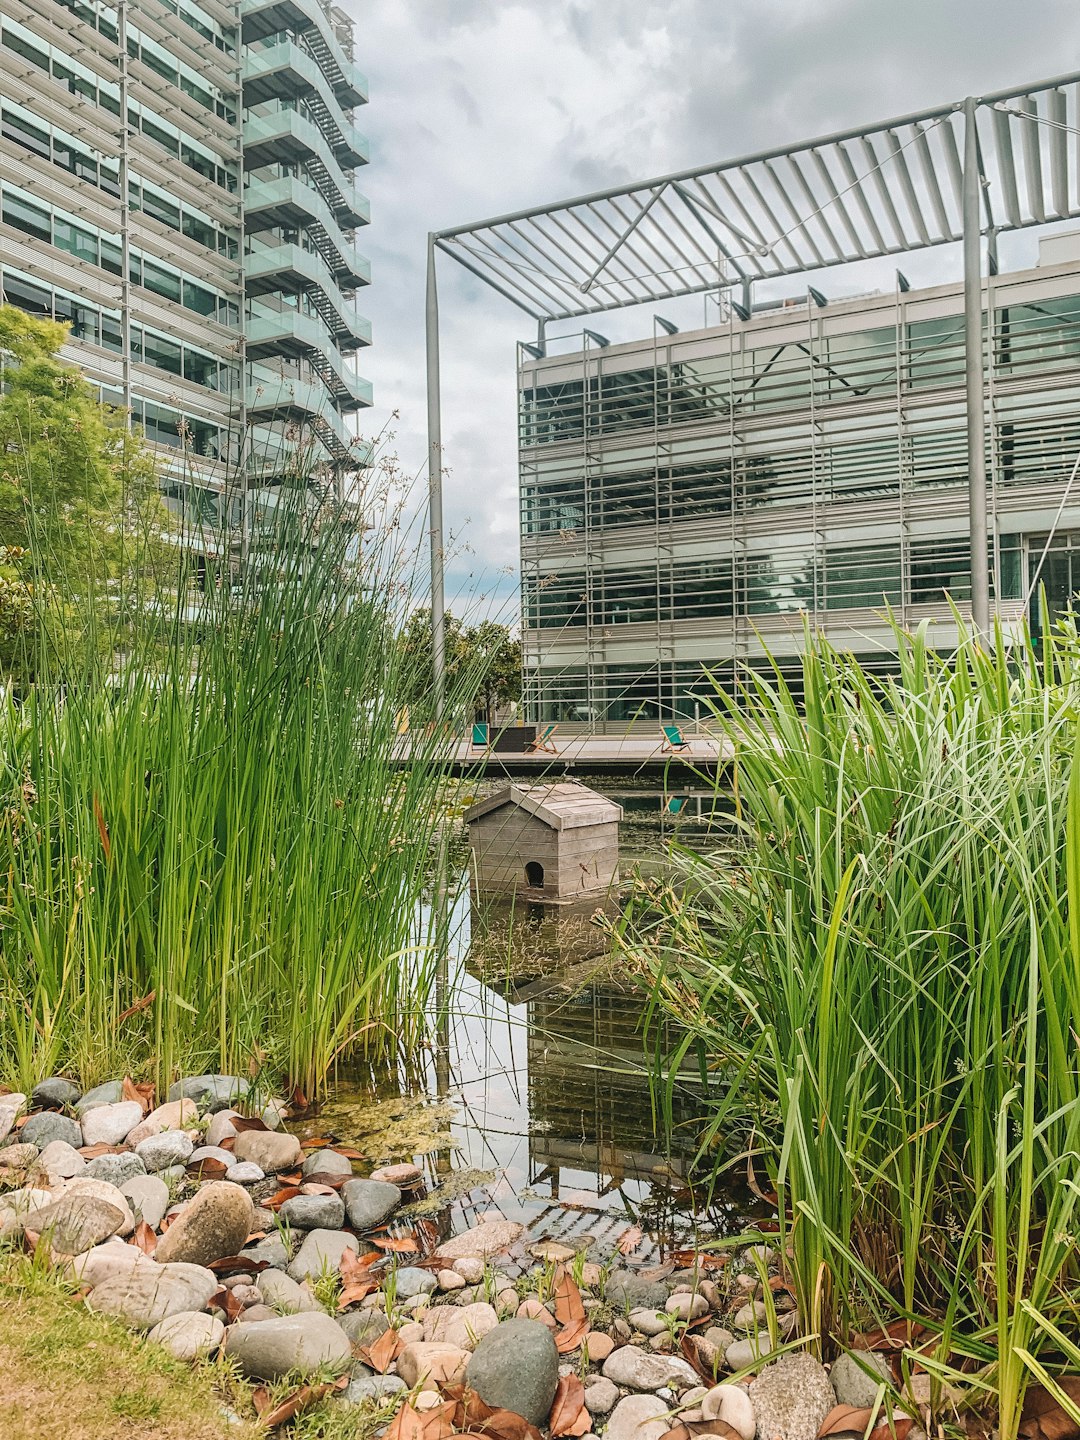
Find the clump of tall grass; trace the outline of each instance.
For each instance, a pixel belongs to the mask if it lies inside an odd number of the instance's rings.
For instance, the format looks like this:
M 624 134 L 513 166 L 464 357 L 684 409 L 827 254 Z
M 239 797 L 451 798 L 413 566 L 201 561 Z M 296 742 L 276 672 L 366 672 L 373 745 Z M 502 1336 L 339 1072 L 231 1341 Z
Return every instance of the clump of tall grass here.
M 1080 1360 L 1071 1332 L 1080 1297 L 1076 1205 L 1080 1184 L 1080 648 L 1075 629 L 1063 628 L 1039 652 L 998 632 L 985 648 L 967 638 L 950 658 L 933 654 L 923 633 L 896 636 L 900 673 L 884 681 L 808 634 L 800 703 L 779 674 L 752 677 L 738 697 L 717 693 L 715 718 L 736 749 L 732 777 L 741 843 L 735 855 L 676 854 L 677 883 L 640 887 L 621 925 L 621 942 L 652 978 L 652 1012 L 675 1011 L 686 1030 L 668 1073 L 696 1050 L 708 1079 L 712 1107 L 702 1157 L 735 1151 L 776 1194 L 781 1252 L 788 1252 L 805 1337 L 823 1353 L 898 1319 L 925 1326 L 919 1360 L 935 1379 L 962 1376 L 974 1403 L 995 1411 L 1004 1440 L 1015 1436 L 1026 1386 Z
M 23 1089 L 45 1074 L 66 1069 L 89 1083 L 135 1069 L 163 1081 L 204 1070 L 274 1074 L 313 1094 L 339 1060 L 406 1052 L 420 1041 L 437 958 L 421 930 L 421 901 L 444 865 L 449 751 L 444 730 L 411 732 L 408 765 L 400 765 L 402 700 L 413 678 L 395 637 L 412 600 L 419 539 L 400 498 L 377 471 L 345 504 L 315 503 L 304 476 L 287 477 L 276 508 L 248 516 L 250 537 L 240 558 L 234 529 L 205 526 L 199 548 L 210 557 L 202 589 L 196 582 L 191 537 L 146 535 L 144 562 L 127 567 L 139 582 L 101 585 L 85 625 L 97 632 L 94 644 L 42 642 L 25 671 L 35 682 L 0 702 L 0 1075 Z M 54 574 L 27 592 L 54 596 L 64 585 Z

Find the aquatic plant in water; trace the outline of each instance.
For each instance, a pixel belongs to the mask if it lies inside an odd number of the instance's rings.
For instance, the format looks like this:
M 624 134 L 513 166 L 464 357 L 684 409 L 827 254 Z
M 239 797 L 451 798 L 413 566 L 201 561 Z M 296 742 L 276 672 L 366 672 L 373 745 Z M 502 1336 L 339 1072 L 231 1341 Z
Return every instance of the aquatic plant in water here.
M 735 747 L 734 788 L 741 848 L 734 857 L 676 851 L 674 883 L 641 883 L 618 929 L 620 944 L 651 980 L 650 1020 L 673 1013 L 684 1025 L 682 1041 L 660 1064 L 660 1090 L 669 1105 L 678 1065 L 696 1054 L 711 1096 L 701 1161 L 754 1169 L 761 1189 L 773 1191 L 805 1336 L 812 1347 L 831 1353 L 864 1332 L 895 1324 L 934 1381 L 954 1381 L 975 1409 L 994 1412 L 1004 1440 L 1016 1435 L 1026 1388 L 1080 1362 L 1069 1335 L 1080 1294 L 1075 1207 L 1080 1188 L 1080 644 L 1074 628 L 1044 626 L 1041 650 L 997 632 L 985 648 L 967 637 L 950 658 L 933 654 L 924 632 L 898 636 L 900 673 L 885 681 L 809 634 L 799 698 L 779 674 L 751 676 L 741 696 L 716 695 L 715 719 Z

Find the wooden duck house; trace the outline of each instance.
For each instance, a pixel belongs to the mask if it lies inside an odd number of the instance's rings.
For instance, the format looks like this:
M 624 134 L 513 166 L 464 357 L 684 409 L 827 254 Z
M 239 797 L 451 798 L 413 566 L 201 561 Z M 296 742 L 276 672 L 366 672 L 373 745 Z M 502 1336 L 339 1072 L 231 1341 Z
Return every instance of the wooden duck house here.
M 618 883 L 619 829 L 623 808 L 582 784 L 570 780 L 550 783 L 510 784 L 470 807 L 465 816 L 473 855 L 477 890 L 489 893 L 514 894 L 536 901 L 563 902 L 600 896 Z

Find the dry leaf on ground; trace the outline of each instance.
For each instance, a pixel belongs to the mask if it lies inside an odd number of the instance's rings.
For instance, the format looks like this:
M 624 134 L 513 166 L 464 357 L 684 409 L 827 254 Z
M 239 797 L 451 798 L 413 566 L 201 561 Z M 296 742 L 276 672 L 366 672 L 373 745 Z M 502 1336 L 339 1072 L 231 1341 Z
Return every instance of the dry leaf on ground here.
M 560 1376 L 549 1416 L 549 1429 L 554 1440 L 564 1436 L 582 1436 L 591 1430 L 591 1419 L 584 1405 L 585 1387 L 576 1375 Z
M 389 1328 L 381 1334 L 371 1346 L 360 1348 L 361 1355 L 380 1375 L 385 1373 L 402 1348 L 398 1333 L 394 1328 Z
M 559 1265 L 554 1272 L 553 1292 L 555 1303 L 555 1316 L 560 1325 L 568 1326 L 575 1322 L 584 1320 L 586 1314 L 580 1290 L 565 1267 Z
M 640 1225 L 633 1225 L 621 1234 L 617 1243 L 617 1250 L 625 1256 L 632 1254 L 639 1246 L 643 1238 L 643 1231 Z
M 1044 1386 L 1033 1383 L 1026 1392 L 1018 1434 L 1025 1440 L 1076 1440 L 1080 1435 L 1080 1428 Z M 1080 1375 L 1057 1376 L 1055 1382 L 1074 1404 L 1080 1405 Z

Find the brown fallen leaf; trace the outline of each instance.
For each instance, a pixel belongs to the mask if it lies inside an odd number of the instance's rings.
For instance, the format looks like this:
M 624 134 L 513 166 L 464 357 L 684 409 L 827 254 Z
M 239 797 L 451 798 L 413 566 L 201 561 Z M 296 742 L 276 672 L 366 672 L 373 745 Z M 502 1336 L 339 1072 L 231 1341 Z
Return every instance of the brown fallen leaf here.
M 660 1440 L 695 1440 L 695 1437 L 715 1436 L 720 1440 L 741 1440 L 739 1433 L 728 1423 L 718 1419 L 711 1421 L 680 1421 L 662 1436 Z
M 420 1250 L 414 1233 L 408 1236 L 397 1237 L 389 1236 L 371 1236 L 371 1243 L 382 1250 L 398 1253 L 413 1253 Z
M 250 1256 L 235 1255 L 221 1258 L 210 1263 L 205 1267 L 216 1273 L 243 1273 L 257 1274 L 269 1267 L 269 1262 L 264 1260 L 257 1260 Z
M 349 1160 L 357 1161 L 361 1161 L 366 1158 L 364 1154 L 353 1147 L 335 1145 L 334 1148 L 338 1154 Z
M 457 1407 L 454 1402 L 448 1400 L 423 1412 L 423 1424 L 424 1440 L 448 1440 L 454 1435 L 453 1416 Z
M 618 1239 L 617 1248 L 620 1253 L 625 1256 L 631 1255 L 639 1246 L 643 1238 L 643 1231 L 640 1225 L 633 1225 L 623 1232 Z
M 926 1327 L 916 1322 L 901 1318 L 880 1329 L 855 1335 L 852 1340 L 852 1348 L 883 1353 L 902 1351 L 910 1347 L 927 1332 Z
M 586 1317 L 581 1319 L 574 1321 L 560 1329 L 554 1336 L 557 1350 L 559 1354 L 567 1354 L 579 1348 L 591 1327 Z
M 289 1173 L 281 1172 L 276 1176 L 277 1182 L 282 1185 L 300 1185 L 302 1181 L 302 1172 L 298 1171 Z
M 694 1268 L 700 1270 L 719 1270 L 727 1267 L 731 1258 L 727 1255 L 715 1255 L 688 1249 L 683 1249 L 672 1252 L 672 1259 L 678 1268 Z
M 580 1290 L 564 1266 L 560 1265 L 555 1268 L 553 1279 L 553 1293 L 555 1304 L 555 1316 L 560 1325 L 564 1327 L 585 1319 L 586 1314 Z
M 339 1269 L 344 1283 L 347 1284 L 369 1279 L 368 1272 L 373 1262 L 383 1259 L 380 1251 L 371 1251 L 361 1257 L 350 1247 L 346 1247 L 343 1251 L 339 1265 Z
M 253 1131 L 265 1132 L 270 1129 L 260 1117 L 247 1117 L 233 1116 L 231 1122 L 237 1134 Z
M 487 1437 L 496 1437 L 496 1440 L 542 1440 L 540 1431 L 521 1415 L 506 1409 L 496 1409 L 476 1428 L 481 1435 Z
M 153 1254 L 157 1244 L 157 1235 L 147 1222 L 141 1221 L 136 1228 L 129 1243 L 134 1244 L 143 1253 L 149 1256 Z
M 330 1136 L 313 1136 L 302 1138 L 300 1142 L 302 1150 L 312 1150 L 316 1151 L 327 1149 L 334 1148 L 334 1139 Z
M 385 1374 L 391 1364 L 403 1348 L 397 1330 L 388 1327 L 369 1347 L 361 1347 L 360 1352 L 361 1356 L 378 1374 Z
M 293 1198 L 301 1193 L 299 1185 L 286 1185 L 280 1189 L 271 1197 L 260 1202 L 263 1207 L 275 1211 L 289 1199 Z
M 260 1416 L 262 1423 L 268 1428 L 278 1427 L 284 1424 L 310 1405 L 323 1397 L 336 1387 L 325 1383 L 313 1386 L 305 1385 L 293 1392 L 272 1409 L 265 1410 Z
M 105 1154 L 116 1154 L 123 1153 L 123 1147 L 112 1146 L 102 1142 L 93 1145 L 81 1147 L 78 1152 L 84 1159 L 89 1160 Z
M 570 1374 L 559 1379 L 549 1416 L 549 1429 L 554 1440 L 564 1436 L 582 1436 L 591 1430 L 591 1419 L 584 1405 L 585 1387 L 576 1375 Z
M 713 1366 L 706 1360 L 705 1355 L 699 1348 L 697 1342 L 700 1337 L 690 1334 L 684 1333 L 680 1342 L 680 1353 L 695 1370 L 701 1378 L 711 1386 L 717 1382 Z M 705 1316 L 707 1320 L 712 1324 L 712 1316 Z
M 873 1417 L 873 1410 L 868 1407 L 855 1407 L 843 1404 L 838 1404 L 832 1408 L 820 1425 L 817 1434 L 817 1440 L 823 1440 L 827 1436 L 836 1434 L 857 1433 L 862 1436 Z
M 195 1178 L 204 1179 L 219 1179 L 224 1177 L 228 1168 L 224 1163 L 213 1157 L 207 1157 L 195 1164 L 187 1167 L 187 1174 Z
M 225 1312 L 228 1322 L 234 1322 L 243 1309 L 241 1301 L 236 1298 L 234 1292 L 223 1285 L 211 1298 L 206 1308 L 216 1307 L 221 1309 Z
M 350 1305 L 360 1302 L 379 1288 L 377 1281 L 370 1279 L 365 1281 L 357 1281 L 343 1287 L 338 1298 L 338 1311 L 347 1309 Z
M 1080 1429 L 1050 1392 L 1039 1383 L 1029 1386 L 1025 1396 L 1018 1433 L 1025 1440 L 1075 1440 L 1080 1434 Z M 1055 1376 L 1055 1382 L 1075 1404 L 1080 1404 L 1080 1376 L 1072 1375 Z
M 136 1101 L 142 1106 L 144 1116 L 153 1108 L 155 1086 L 150 1082 L 135 1083 L 129 1076 L 125 1076 L 122 1082 L 122 1099 L 126 1101 Z
M 385 1433 L 384 1440 L 424 1440 L 423 1416 L 407 1401 L 396 1413 Z
M 270 1407 L 271 1402 L 269 1389 L 263 1385 L 259 1385 L 254 1388 L 252 1392 L 252 1402 L 258 1416 L 262 1416 Z
M 299 1085 L 294 1085 L 289 1100 L 289 1106 L 295 1112 L 304 1112 L 310 1108 L 310 1103 L 303 1091 L 300 1089 Z
M 455 1402 L 454 1423 L 456 1428 L 461 1429 L 474 1428 L 480 1425 L 494 1413 L 494 1409 L 481 1399 L 477 1392 L 464 1383 L 452 1385 L 444 1384 L 439 1386 L 440 1392 L 446 1399 Z

